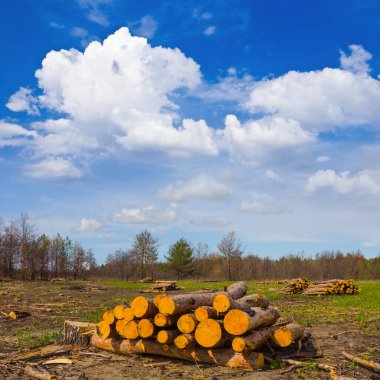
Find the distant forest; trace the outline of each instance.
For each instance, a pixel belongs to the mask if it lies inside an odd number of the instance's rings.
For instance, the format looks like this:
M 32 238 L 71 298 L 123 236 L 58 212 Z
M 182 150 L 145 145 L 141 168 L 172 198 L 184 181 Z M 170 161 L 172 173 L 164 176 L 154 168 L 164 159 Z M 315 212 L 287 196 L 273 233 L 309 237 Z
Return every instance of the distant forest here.
M 284 279 L 303 277 L 313 280 L 337 278 L 356 279 L 380 279 L 380 256 L 373 258 L 367 258 L 359 251 L 350 252 L 326 251 L 318 253 L 313 257 L 306 257 L 302 254 L 289 254 L 278 259 L 274 259 L 244 252 L 240 241 L 233 230 L 221 238 L 216 251 L 211 251 L 206 243 L 191 244 L 183 237 L 169 247 L 164 261 L 158 261 L 158 241 L 147 229 L 136 235 L 134 242 L 129 249 L 117 251 L 108 255 L 105 264 L 97 265 L 92 249 L 85 250 L 81 244 L 59 234 L 50 237 L 45 234 L 37 234 L 29 216 L 23 213 L 19 218 L 0 224 L 0 276 L 24 280 L 49 280 L 53 278 L 80 279 L 120 279 L 128 281 L 135 281 L 148 276 L 157 279 L 194 279 L 217 280 L 249 280 Z

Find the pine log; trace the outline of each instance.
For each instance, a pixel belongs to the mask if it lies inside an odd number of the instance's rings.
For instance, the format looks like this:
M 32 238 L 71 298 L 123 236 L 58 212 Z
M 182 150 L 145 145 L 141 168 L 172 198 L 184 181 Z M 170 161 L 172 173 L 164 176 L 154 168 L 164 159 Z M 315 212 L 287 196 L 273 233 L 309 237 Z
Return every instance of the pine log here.
M 128 321 L 125 319 L 120 319 L 119 321 L 118 319 L 115 325 L 115 329 L 117 333 L 121 336 L 123 336 L 123 332 L 125 325 L 130 321 Z
M 114 334 L 113 325 L 108 324 L 108 323 L 103 320 L 97 324 L 97 332 L 99 336 L 103 339 L 106 339 L 113 336 Z
M 208 348 L 213 347 L 220 347 L 225 346 L 230 344 L 233 338 L 231 335 L 226 333 L 223 328 L 222 322 L 217 320 L 211 319 L 207 319 L 199 323 L 195 331 L 195 338 L 197 342 L 200 346 Z
M 230 348 L 224 349 L 214 349 L 206 350 L 203 348 L 195 348 L 192 350 L 181 350 L 172 345 L 165 345 L 165 350 L 162 345 L 152 340 L 145 340 L 131 341 L 127 339 L 123 340 L 111 339 L 103 340 L 95 333 L 92 337 L 92 345 L 100 349 L 119 354 L 128 355 L 132 353 L 139 354 L 148 354 L 164 356 L 201 363 L 225 366 L 232 368 L 240 368 L 248 370 L 262 369 L 264 365 L 264 357 L 262 353 L 251 352 L 249 353 L 237 353 Z
M 143 296 L 139 296 L 134 298 L 131 304 L 132 311 L 135 317 L 140 318 L 144 318 L 153 317 L 158 311 L 152 300 L 144 297 Z
M 154 318 L 154 324 L 159 327 L 167 327 L 176 326 L 178 319 L 179 316 L 168 316 L 161 313 L 157 313 Z
M 131 307 L 126 307 L 125 309 L 124 307 L 123 315 L 123 319 L 124 319 L 128 322 L 133 320 L 134 319 L 134 315 Z
M 280 316 L 278 310 L 274 306 L 270 306 L 266 309 L 260 308 L 252 308 L 250 313 L 237 309 L 230 309 L 224 318 L 223 324 L 226 331 L 233 335 L 242 335 L 246 333 L 252 329 L 256 329 L 260 327 L 265 327 L 273 325 L 277 320 Z
M 374 370 L 375 371 L 380 372 L 380 365 L 379 363 L 363 359 L 352 355 L 344 351 L 343 350 L 342 355 L 349 360 L 354 362 L 368 369 Z
M 303 335 L 303 328 L 297 324 L 293 323 L 291 323 L 286 325 L 275 330 L 273 336 L 274 341 L 278 346 L 283 347 L 287 347 L 294 342 L 300 339 L 302 339 Z
M 218 313 L 214 307 L 208 306 L 201 306 L 194 310 L 194 315 L 198 322 L 201 322 L 207 319 L 215 319 L 219 317 Z
M 184 314 L 178 319 L 177 323 L 177 327 L 182 334 L 187 334 L 192 333 L 195 329 L 198 323 L 198 322 L 195 317 L 194 314 Z
M 167 296 L 163 297 L 159 303 L 159 311 L 164 314 L 171 315 L 187 313 L 191 312 L 200 306 L 212 306 L 214 297 L 216 293 L 212 292 L 206 293 L 203 292 L 199 293 L 193 293 L 183 294 L 175 296 Z M 230 298 L 235 299 L 239 298 L 245 295 L 247 290 L 247 285 L 243 282 L 235 283 L 228 287 L 226 292 L 219 292 L 227 294 Z
M 165 295 L 163 294 L 158 294 L 153 298 L 153 302 L 157 309 L 158 309 L 159 303 L 161 300 Z
M 108 324 L 111 325 L 115 322 L 115 318 L 114 314 L 112 310 L 108 310 L 103 313 L 103 321 Z
M 269 300 L 267 297 L 261 296 L 255 294 L 248 296 L 242 298 L 237 300 L 234 300 L 226 294 L 220 294 L 216 295 L 213 301 L 213 306 L 217 311 L 219 313 L 224 313 L 231 309 L 239 309 L 244 310 L 248 312 L 251 307 L 267 307 L 269 304 Z
M 184 349 L 191 349 L 193 348 L 195 344 L 195 340 L 193 336 L 190 334 L 179 334 L 174 340 L 174 345 L 178 348 L 183 350 Z
M 31 316 L 31 313 L 23 311 L 12 311 L 8 314 L 8 318 L 13 319 L 20 319 L 25 318 Z
M 91 336 L 96 330 L 97 325 L 93 323 L 88 323 L 65 320 L 64 323 L 64 328 L 59 343 L 63 345 L 72 345 L 86 347 L 90 346 Z
M 233 339 L 232 343 L 232 347 L 235 351 L 240 352 L 254 350 L 258 349 L 273 336 L 273 328 L 272 326 L 266 327 L 259 330 L 252 331 L 249 335 L 243 336 L 238 336 Z
M 138 328 L 138 324 L 135 320 L 128 322 L 125 326 L 123 332 L 123 336 L 128 339 L 137 339 L 139 336 Z
M 119 319 L 123 319 L 123 316 L 125 307 L 122 305 L 116 305 L 114 309 L 113 310 L 114 315 L 116 319 L 121 320 Z
M 139 336 L 143 338 L 148 338 L 154 336 L 157 331 L 157 329 L 155 325 L 148 319 L 144 318 L 139 321 L 137 327 Z
M 174 339 L 181 333 L 176 329 L 174 330 L 160 330 L 157 335 L 157 341 L 162 344 L 169 344 L 173 343 Z

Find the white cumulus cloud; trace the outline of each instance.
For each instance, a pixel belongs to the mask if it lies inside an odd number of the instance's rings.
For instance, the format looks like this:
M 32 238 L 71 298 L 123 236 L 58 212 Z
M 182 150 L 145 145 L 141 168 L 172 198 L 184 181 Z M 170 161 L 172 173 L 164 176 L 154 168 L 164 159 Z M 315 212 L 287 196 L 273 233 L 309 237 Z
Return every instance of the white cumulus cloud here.
M 217 201 L 224 200 L 230 197 L 233 191 L 225 184 L 211 177 L 202 175 L 185 181 L 178 181 L 163 188 L 158 193 L 158 197 L 162 199 L 173 201 L 180 201 L 194 199 L 199 199 Z
M 80 222 L 79 231 L 82 232 L 87 232 L 92 231 L 99 230 L 103 225 L 100 221 L 94 218 L 82 218 Z
M 371 71 L 371 70 L 367 61 L 372 60 L 372 54 L 367 51 L 360 45 L 353 45 L 355 44 L 349 46 L 351 53 L 350 55 L 346 55 L 342 50 L 341 53 L 340 61 L 342 69 L 351 71 L 355 73 L 367 73 Z
M 141 208 L 124 208 L 118 212 L 114 213 L 112 216 L 112 221 L 116 223 L 123 224 L 144 224 L 165 223 L 169 223 L 175 221 L 177 217 L 177 209 L 175 205 L 173 205 L 167 209 L 159 209 L 152 205 Z
M 54 180 L 55 179 L 76 179 L 81 177 L 82 175 L 81 171 L 71 162 L 65 159 L 61 158 L 49 158 L 35 164 L 29 165 L 26 168 L 26 174 L 31 177 L 36 178 L 42 178 Z
M 311 193 L 320 189 L 329 188 L 338 193 L 344 194 L 354 192 L 359 192 L 376 194 L 380 194 L 380 187 L 376 180 L 378 176 L 375 172 L 368 170 L 364 170 L 352 175 L 349 171 L 347 171 L 337 174 L 334 170 L 320 170 L 308 178 L 306 190 Z
M 6 105 L 6 107 L 15 112 L 26 111 L 30 115 L 38 115 L 39 113 L 38 103 L 38 99 L 34 96 L 32 90 L 27 88 L 21 87 L 18 91 L 11 96 Z
M 158 25 L 156 20 L 152 16 L 148 15 L 142 17 L 139 23 L 139 27 L 136 30 L 137 34 L 143 37 L 150 38 L 152 38 L 156 32 L 157 28 Z

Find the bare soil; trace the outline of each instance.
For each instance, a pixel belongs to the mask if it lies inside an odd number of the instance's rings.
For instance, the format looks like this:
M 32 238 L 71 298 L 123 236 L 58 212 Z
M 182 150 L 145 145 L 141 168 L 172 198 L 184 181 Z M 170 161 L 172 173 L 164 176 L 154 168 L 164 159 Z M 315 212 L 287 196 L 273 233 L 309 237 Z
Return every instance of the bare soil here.
M 34 345 L 49 343 L 52 339 L 52 332 L 60 332 L 66 319 L 91 322 L 98 321 L 103 311 L 119 303 L 125 303 L 135 296 L 137 292 L 114 287 L 100 286 L 93 283 L 78 284 L 68 283 L 41 283 L 2 282 L 0 286 L 0 379 L 30 379 L 24 372 L 25 365 L 15 359 L 25 354 L 34 353 L 42 354 L 63 348 L 53 344 L 38 347 Z M 69 365 L 50 365 L 45 367 L 60 379 L 70 380 L 79 379 L 113 379 L 171 379 L 196 380 L 255 379 L 259 380 L 274 379 L 330 379 L 329 373 L 316 369 L 312 364 L 286 372 L 289 369 L 273 369 L 268 365 L 261 371 L 253 372 L 217 367 L 153 356 L 120 356 L 90 348 L 85 350 L 73 349 L 70 357 L 73 363 Z M 340 353 L 344 351 L 379 362 L 380 358 L 380 319 L 371 324 L 371 329 L 360 328 L 356 322 L 342 324 L 326 323 L 316 323 L 305 330 L 311 333 L 316 347 L 323 356 L 312 361 L 336 366 L 338 374 L 357 379 L 380 379 L 380 375 L 349 362 Z M 280 310 L 283 308 L 288 310 L 292 303 L 302 302 L 284 297 L 271 302 Z M 32 313 L 30 317 L 17 320 L 11 320 L 5 317 L 12 310 L 26 311 Z M 104 356 L 92 356 L 90 352 L 100 353 Z

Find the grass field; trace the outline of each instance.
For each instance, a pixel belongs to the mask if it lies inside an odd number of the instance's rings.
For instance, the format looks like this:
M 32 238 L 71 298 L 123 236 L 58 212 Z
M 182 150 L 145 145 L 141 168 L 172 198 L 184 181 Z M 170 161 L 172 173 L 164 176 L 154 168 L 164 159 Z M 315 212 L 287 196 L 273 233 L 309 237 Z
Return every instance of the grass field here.
M 0 355 L 11 355 L 21 351 L 23 352 L 54 342 L 62 329 L 64 319 L 68 319 L 92 322 L 99 322 L 103 312 L 119 303 L 128 303 L 142 289 L 148 289 L 150 284 L 133 283 L 116 281 L 108 281 L 86 282 L 82 281 L 57 283 L 37 282 L 0 282 L 0 310 L 1 314 L 0 347 Z M 338 363 L 343 373 L 362 379 L 369 379 L 371 375 L 368 371 L 346 362 L 339 356 L 342 349 L 380 362 L 380 281 L 365 281 L 357 282 L 361 289 L 358 295 L 320 296 L 286 295 L 278 292 L 284 285 L 273 284 L 265 285 L 249 280 L 249 292 L 253 293 L 262 290 L 274 306 L 278 308 L 283 318 L 291 318 L 305 326 L 321 347 L 323 354 L 322 362 L 334 364 Z M 143 366 L 147 358 L 131 358 L 111 370 L 116 371 L 112 379 L 117 379 L 124 370 L 134 371 L 134 378 L 155 378 L 156 372 L 151 372 Z M 263 373 L 256 379 L 297 379 L 304 378 L 313 379 L 326 378 L 326 373 L 321 373 L 310 364 L 310 368 L 294 371 L 287 377 L 281 377 L 277 372 L 266 378 Z M 178 285 L 186 291 L 206 289 L 222 289 L 232 282 L 179 281 Z M 226 379 L 235 377 L 232 372 L 223 372 L 223 377 L 215 376 L 215 370 L 210 368 L 196 369 L 197 379 Z M 33 316 L 22 320 L 8 320 L 4 315 L 15 309 L 30 312 Z M 181 363 L 181 369 L 185 368 L 189 375 L 180 375 L 184 379 L 194 379 L 194 365 Z M 165 378 L 178 378 L 178 371 L 173 374 L 165 372 Z M 337 333 L 343 333 L 338 337 L 332 337 Z

